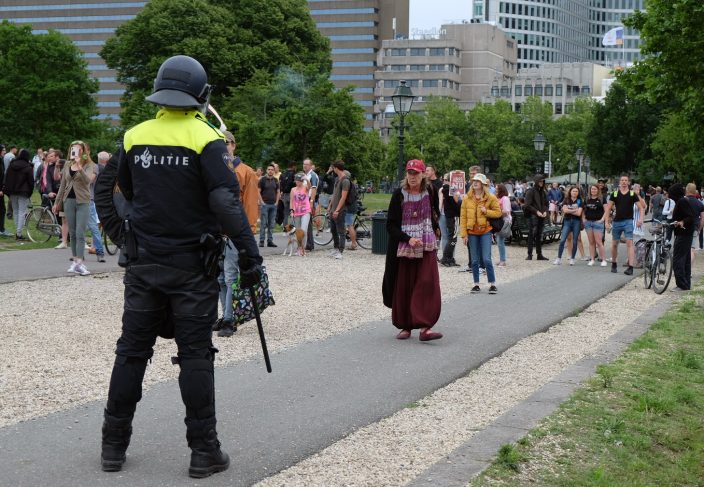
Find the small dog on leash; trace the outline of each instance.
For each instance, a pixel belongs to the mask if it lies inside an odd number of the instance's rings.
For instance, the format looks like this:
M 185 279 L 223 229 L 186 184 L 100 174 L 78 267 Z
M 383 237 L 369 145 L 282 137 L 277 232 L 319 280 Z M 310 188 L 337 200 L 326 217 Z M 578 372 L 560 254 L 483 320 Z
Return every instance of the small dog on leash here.
M 289 254 L 289 256 L 292 256 L 294 245 L 294 243 L 297 243 L 297 253 L 302 256 L 305 256 L 305 245 L 303 241 L 304 235 L 304 231 L 290 224 L 284 225 L 284 233 L 288 238 L 287 245 L 283 253 L 283 255 Z

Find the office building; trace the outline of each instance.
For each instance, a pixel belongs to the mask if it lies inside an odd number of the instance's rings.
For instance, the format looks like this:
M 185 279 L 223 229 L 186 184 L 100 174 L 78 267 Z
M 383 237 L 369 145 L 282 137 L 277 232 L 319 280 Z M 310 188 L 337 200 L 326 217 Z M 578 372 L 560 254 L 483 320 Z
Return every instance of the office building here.
M 468 110 L 480 102 L 491 102 L 491 89 L 498 79 L 510 86 L 517 75 L 517 43 L 496 25 L 469 23 L 443 25 L 438 36 L 434 38 L 385 40 L 382 44 L 377 63 L 374 113 L 375 117 L 374 127 L 384 136 L 388 135 L 391 120 L 394 116 L 392 96 L 400 81 L 405 79 L 416 97 L 412 110 L 423 111 L 428 97 L 432 95 L 452 99 L 464 110 Z
M 67 2 L 44 0 L 3 0 L 0 6 L 0 18 L 20 25 L 31 24 L 34 33 L 41 34 L 53 29 L 68 36 L 81 51 L 87 63 L 88 72 L 99 81 L 99 89 L 96 99 L 100 119 L 113 120 L 116 124 L 119 119 L 121 97 L 125 87 L 116 81 L 117 71 L 108 69 L 104 61 L 98 54 L 107 39 L 112 36 L 118 26 L 126 21 L 133 19 L 142 8 L 146 5 L 147 1 L 133 1 L 109 2 L 98 0 L 82 0 Z
M 610 28 L 620 26 L 623 18 L 637 9 L 644 10 L 644 0 L 472 0 L 472 21 L 495 23 L 503 28 L 517 41 L 519 69 L 533 67 L 548 63 L 594 62 L 599 64 L 620 65 L 629 64 L 640 58 L 640 35 L 630 29 L 625 29 L 624 46 L 602 47 L 602 37 Z
M 331 79 L 337 88 L 343 88 L 354 84 L 353 98 L 365 109 L 366 128 L 371 128 L 374 98 L 374 73 L 377 68 L 377 55 L 384 39 L 407 38 L 409 33 L 409 0 L 307 0 L 310 12 L 320 32 L 329 38 L 332 51 L 332 68 Z

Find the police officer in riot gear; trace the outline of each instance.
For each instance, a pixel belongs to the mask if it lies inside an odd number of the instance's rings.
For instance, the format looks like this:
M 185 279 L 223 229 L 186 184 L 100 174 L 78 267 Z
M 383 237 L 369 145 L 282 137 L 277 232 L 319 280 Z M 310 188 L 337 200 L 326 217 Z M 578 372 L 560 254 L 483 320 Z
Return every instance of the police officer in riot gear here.
M 216 351 L 211 341 L 211 327 L 218 315 L 218 282 L 211 269 L 205 269 L 204 261 L 214 262 L 203 244 L 224 233 L 250 257 L 251 266 L 240 270 L 242 286 L 248 286 L 260 279 L 262 260 L 241 204 L 236 176 L 227 168 L 228 154 L 223 134 L 206 120 L 203 114 L 210 91 L 205 70 L 194 58 L 174 55 L 161 65 L 154 84 L 154 91 L 147 100 L 162 107 L 155 119 L 144 122 L 127 131 L 117 158 L 104 172 L 113 182 L 100 177 L 96 190 L 96 200 L 111 201 L 114 175 L 127 202 L 125 213 L 120 219 L 115 212 L 105 212 L 104 228 L 114 233 L 115 241 L 124 241 L 127 254 L 122 335 L 118 340 L 102 430 L 102 470 L 119 471 L 123 465 L 132 430 L 132 418 L 142 394 L 142 381 L 157 335 L 170 328 L 178 347 L 178 356 L 172 360 L 180 366 L 179 384 L 186 411 L 187 441 L 192 451 L 189 475 L 198 479 L 229 468 L 229 456 L 221 450 L 216 431 L 213 364 Z

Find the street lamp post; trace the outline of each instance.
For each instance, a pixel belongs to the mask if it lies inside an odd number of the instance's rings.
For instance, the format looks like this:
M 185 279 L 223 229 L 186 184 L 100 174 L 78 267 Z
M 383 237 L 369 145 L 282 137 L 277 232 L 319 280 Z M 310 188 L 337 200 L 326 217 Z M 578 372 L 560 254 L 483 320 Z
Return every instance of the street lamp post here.
M 399 159 L 396 185 L 399 186 L 402 179 L 405 165 L 404 154 L 404 116 L 410 112 L 415 97 L 410 88 L 406 84 L 406 80 L 401 80 L 399 86 L 397 86 L 392 98 L 394 110 L 400 117 L 399 132 Z
M 582 169 L 582 165 L 584 158 L 584 153 L 583 149 L 579 148 L 578 147 L 576 154 L 576 156 L 578 163 L 577 182 L 577 186 L 580 187 L 580 178 Z
M 547 141 L 542 132 L 538 132 L 533 140 L 535 150 L 541 153 L 544 149 Z M 548 144 L 549 151 L 548 160 L 548 169 L 546 172 L 548 173 L 548 177 L 551 177 L 552 168 L 551 155 L 551 151 L 552 147 L 551 144 Z
M 590 166 L 591 160 L 589 156 L 588 156 L 584 159 L 585 171 L 585 183 L 587 187 L 587 194 L 588 192 L 589 184 L 590 184 L 588 179 L 590 174 Z

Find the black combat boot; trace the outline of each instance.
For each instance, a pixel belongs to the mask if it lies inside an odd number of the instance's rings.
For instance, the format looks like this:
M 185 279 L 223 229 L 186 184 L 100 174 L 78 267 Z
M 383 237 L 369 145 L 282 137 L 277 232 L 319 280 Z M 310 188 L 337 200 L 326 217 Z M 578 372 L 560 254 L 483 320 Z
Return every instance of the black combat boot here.
M 216 422 L 214 418 L 205 420 L 197 420 L 186 418 L 187 432 L 187 438 L 188 444 L 192 451 L 189 472 L 189 476 L 195 478 L 202 478 L 207 477 L 215 473 L 227 470 L 229 467 L 229 456 L 220 449 L 220 445 L 215 428 Z
M 126 459 L 125 453 L 129 445 L 130 439 L 132 432 L 132 416 L 125 418 L 120 418 L 109 415 L 106 409 L 104 413 L 104 422 L 102 428 L 102 447 L 101 458 L 102 470 L 108 472 L 116 472 L 121 470 L 122 466 Z

